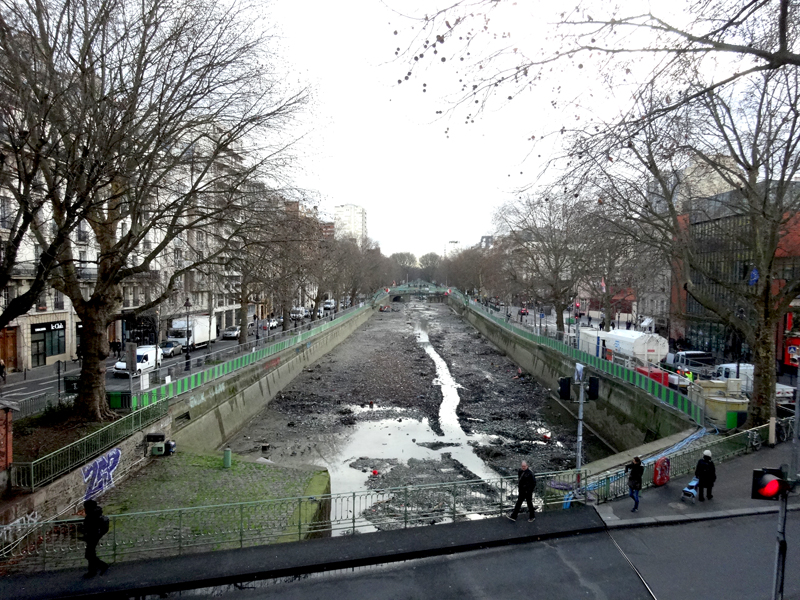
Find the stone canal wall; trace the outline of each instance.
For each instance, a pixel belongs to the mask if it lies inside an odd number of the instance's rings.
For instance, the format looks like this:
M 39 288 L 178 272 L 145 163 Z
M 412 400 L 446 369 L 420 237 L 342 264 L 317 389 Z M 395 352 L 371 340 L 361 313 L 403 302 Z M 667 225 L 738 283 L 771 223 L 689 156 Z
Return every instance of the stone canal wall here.
M 604 373 L 586 366 L 585 375 L 599 377 L 599 396 L 597 400 L 586 400 L 584 407 L 584 421 L 616 448 L 625 450 L 693 428 L 695 424 L 686 416 L 669 406 L 659 401 L 640 388 L 612 377 Z M 485 337 L 503 351 L 523 369 L 533 375 L 539 382 L 557 393 L 559 378 L 574 376 L 575 361 L 554 349 L 533 342 L 511 332 L 475 311 L 465 307 L 455 298 L 449 302 L 453 308 L 458 311 Z M 573 385 L 573 400 L 578 398 L 578 387 Z
M 283 389 L 305 368 L 333 349 L 374 314 L 374 309 L 366 309 L 356 316 L 325 332 L 308 340 L 306 344 L 288 349 L 264 362 L 251 365 L 230 375 L 175 399 L 169 408 L 173 419 L 172 437 L 180 447 L 202 452 L 217 449 L 250 420 L 260 413 L 279 392 Z

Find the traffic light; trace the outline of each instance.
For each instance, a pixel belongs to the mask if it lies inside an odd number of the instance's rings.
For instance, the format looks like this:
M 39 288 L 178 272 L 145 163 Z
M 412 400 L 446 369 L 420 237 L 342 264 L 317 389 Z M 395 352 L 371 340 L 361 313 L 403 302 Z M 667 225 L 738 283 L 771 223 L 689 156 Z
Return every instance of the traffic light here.
M 779 500 L 783 493 L 789 490 L 789 482 L 785 479 L 785 475 L 780 468 L 763 468 L 754 470 L 752 477 L 751 498 L 761 500 Z
M 562 400 L 570 400 L 571 394 L 570 385 L 572 380 L 568 377 L 563 377 L 559 379 L 559 398 Z
M 575 304 L 576 308 L 580 308 L 580 302 L 576 302 Z

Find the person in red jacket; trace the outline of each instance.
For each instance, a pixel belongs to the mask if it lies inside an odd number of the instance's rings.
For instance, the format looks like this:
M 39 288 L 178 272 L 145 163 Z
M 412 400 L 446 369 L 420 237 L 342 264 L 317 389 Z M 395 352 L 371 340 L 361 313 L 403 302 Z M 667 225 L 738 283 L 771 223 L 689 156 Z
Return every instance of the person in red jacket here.
M 523 499 L 527 504 L 529 517 L 528 522 L 534 521 L 535 517 L 535 513 L 532 501 L 532 497 L 536 484 L 535 474 L 528 467 L 527 462 L 523 461 L 521 467 L 518 471 L 518 489 L 519 495 L 514 509 L 511 514 L 506 517 L 512 521 L 515 521 L 521 509 Z

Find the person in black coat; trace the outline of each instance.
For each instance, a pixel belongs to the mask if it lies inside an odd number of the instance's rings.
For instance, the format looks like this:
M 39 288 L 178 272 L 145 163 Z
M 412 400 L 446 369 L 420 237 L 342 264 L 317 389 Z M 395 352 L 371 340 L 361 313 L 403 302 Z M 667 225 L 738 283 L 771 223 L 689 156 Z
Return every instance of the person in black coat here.
M 100 540 L 105 532 L 103 529 L 102 509 L 95 500 L 88 500 L 84 502 L 85 517 L 83 523 L 83 533 L 86 544 L 85 558 L 88 560 L 88 571 L 85 577 L 93 577 L 98 574 L 104 574 L 110 566 L 99 558 L 96 551 Z
M 715 466 L 711 458 L 711 450 L 705 450 L 703 456 L 698 462 L 695 471 L 695 475 L 698 479 L 698 498 L 701 502 L 705 500 L 703 491 L 707 491 L 707 495 L 709 500 L 713 499 L 712 489 L 716 479 Z
M 630 472 L 628 479 L 629 495 L 634 501 L 634 506 L 631 512 L 637 512 L 639 504 L 639 492 L 642 487 L 642 482 L 644 471 L 644 467 L 640 458 L 637 455 L 630 464 L 626 465 L 625 470 L 626 473 Z
M 528 467 L 527 462 L 523 461 L 521 467 L 518 471 L 518 498 L 515 507 L 511 514 L 506 517 L 512 521 L 515 521 L 521 509 L 523 500 L 527 503 L 529 517 L 528 522 L 534 521 L 535 517 L 535 513 L 532 501 L 532 497 L 536 484 L 535 474 Z

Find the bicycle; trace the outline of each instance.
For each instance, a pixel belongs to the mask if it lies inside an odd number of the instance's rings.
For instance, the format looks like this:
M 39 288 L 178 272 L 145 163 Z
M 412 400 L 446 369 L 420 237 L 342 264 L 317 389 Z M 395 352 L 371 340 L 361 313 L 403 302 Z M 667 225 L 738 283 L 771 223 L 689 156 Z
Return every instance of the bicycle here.
M 758 431 L 754 430 L 749 430 L 747 437 L 747 450 L 753 452 L 757 451 L 761 448 L 762 444 L 761 436 Z
M 784 442 L 793 438 L 794 434 L 794 424 L 792 419 L 785 421 L 785 425 L 782 421 L 776 421 L 776 438 L 777 442 Z

